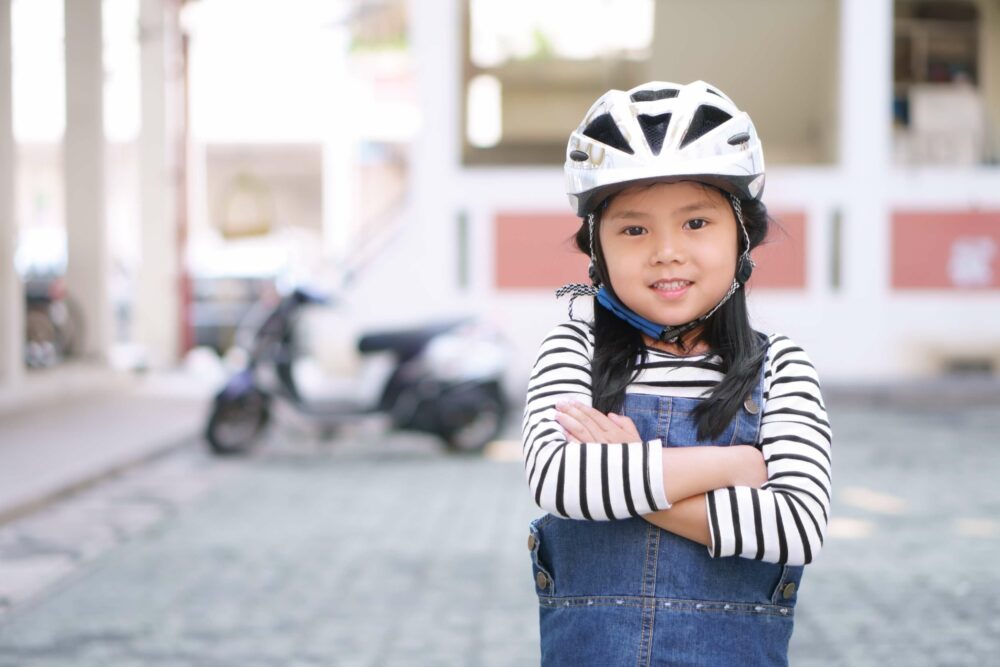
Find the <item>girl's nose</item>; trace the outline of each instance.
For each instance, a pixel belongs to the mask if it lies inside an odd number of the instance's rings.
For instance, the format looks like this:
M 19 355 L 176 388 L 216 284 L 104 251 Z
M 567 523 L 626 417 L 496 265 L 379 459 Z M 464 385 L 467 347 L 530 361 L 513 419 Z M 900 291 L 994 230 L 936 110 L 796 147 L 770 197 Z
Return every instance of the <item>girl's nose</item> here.
M 655 241 L 654 251 L 650 259 L 651 264 L 666 264 L 674 262 L 683 262 L 684 258 L 684 251 L 680 244 L 680 240 L 671 234 L 658 235 Z

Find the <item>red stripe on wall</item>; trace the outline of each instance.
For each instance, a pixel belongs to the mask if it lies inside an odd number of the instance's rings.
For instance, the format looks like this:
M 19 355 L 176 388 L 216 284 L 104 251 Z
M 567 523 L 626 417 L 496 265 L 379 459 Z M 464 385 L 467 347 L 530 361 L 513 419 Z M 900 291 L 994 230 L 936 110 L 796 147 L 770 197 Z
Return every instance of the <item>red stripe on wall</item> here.
M 577 249 L 572 237 L 580 227 L 580 219 L 572 215 L 528 212 L 500 212 L 495 217 L 495 284 L 498 289 L 553 289 L 569 282 L 590 282 L 587 275 L 588 257 Z M 753 251 L 752 256 L 757 264 L 750 282 L 751 288 L 765 288 L 803 289 L 806 283 L 806 215 L 800 211 L 787 211 L 771 214 L 779 223 L 771 226 L 767 242 Z
M 1000 288 L 1000 211 L 897 211 L 892 214 L 892 287 L 899 289 L 945 289 L 978 290 Z
M 495 285 L 501 289 L 538 288 L 555 288 L 569 282 L 590 282 L 587 278 L 588 257 L 580 252 L 571 238 L 580 226 L 580 219 L 571 214 L 519 213 L 498 213 L 495 219 Z
M 801 211 L 783 211 L 770 214 L 777 224 L 771 223 L 767 239 L 750 253 L 757 265 L 749 283 L 750 288 L 804 289 L 806 285 L 806 214 Z

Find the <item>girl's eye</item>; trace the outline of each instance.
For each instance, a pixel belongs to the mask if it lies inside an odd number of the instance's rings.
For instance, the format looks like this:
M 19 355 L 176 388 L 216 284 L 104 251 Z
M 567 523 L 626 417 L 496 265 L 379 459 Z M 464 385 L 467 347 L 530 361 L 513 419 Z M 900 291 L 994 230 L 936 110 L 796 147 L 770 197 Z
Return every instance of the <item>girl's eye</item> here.
M 642 227 L 634 226 L 630 226 L 623 229 L 623 233 L 628 236 L 636 236 L 642 234 L 644 230 Z M 636 233 L 630 233 L 634 231 Z
M 689 229 L 696 230 L 703 228 L 707 223 L 707 221 L 703 219 L 692 219 L 685 223 Z

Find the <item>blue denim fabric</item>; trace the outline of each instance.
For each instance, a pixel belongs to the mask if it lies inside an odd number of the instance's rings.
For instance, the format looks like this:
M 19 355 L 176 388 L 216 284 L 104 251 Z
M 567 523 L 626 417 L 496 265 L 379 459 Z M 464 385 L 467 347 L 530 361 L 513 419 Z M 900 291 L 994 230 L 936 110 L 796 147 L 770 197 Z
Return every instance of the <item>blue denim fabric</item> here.
M 539 601 L 542 666 L 672 665 L 723 666 L 787 665 L 787 650 L 792 631 L 796 598 L 803 567 L 781 565 L 739 557 L 711 558 L 706 547 L 635 518 L 610 521 L 580 521 L 547 514 L 530 522 L 532 571 Z M 627 393 L 624 408 L 644 440 L 660 438 L 669 446 L 757 444 L 763 407 L 764 368 L 751 396 L 753 413 L 743 408 L 722 436 L 710 442 L 699 440 L 692 411 L 701 399 L 668 397 Z

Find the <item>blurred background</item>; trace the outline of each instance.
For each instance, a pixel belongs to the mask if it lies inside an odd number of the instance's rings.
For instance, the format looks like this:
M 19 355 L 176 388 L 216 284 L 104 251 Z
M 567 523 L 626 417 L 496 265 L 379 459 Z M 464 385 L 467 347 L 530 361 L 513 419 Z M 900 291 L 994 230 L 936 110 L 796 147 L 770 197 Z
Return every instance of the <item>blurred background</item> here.
M 180 663 L 251 627 L 273 629 L 253 650 L 284 663 L 322 661 L 350 646 L 360 664 L 531 664 L 538 661 L 525 523 L 534 513 L 520 467 L 520 412 L 532 358 L 544 334 L 567 313 L 553 288 L 586 279 L 586 261 L 569 240 L 579 224 L 565 200 L 561 169 L 567 137 L 599 94 L 650 80 L 712 82 L 750 113 L 764 144 L 768 175 L 764 198 L 780 227 L 756 253 L 750 303 L 755 328 L 787 334 L 807 350 L 822 377 L 845 453 L 827 579 L 817 578 L 814 616 L 805 610 L 796 639 L 801 664 L 971 664 L 997 647 L 996 602 L 967 596 L 1000 590 L 987 564 L 1000 555 L 995 440 L 1000 412 L 1000 0 L 434 0 L 0 0 L 0 664 L 89 664 L 115 652 L 114 631 L 130 637 L 136 665 L 166 645 Z M 341 545 L 368 538 L 388 571 L 446 597 L 478 580 L 476 599 L 501 605 L 485 616 L 465 610 L 431 632 L 402 613 L 361 606 L 362 622 L 334 604 L 366 557 Z M 302 601 L 278 603 L 280 620 L 240 616 L 268 593 L 292 588 L 341 635 L 294 615 Z M 194 543 L 212 564 L 188 581 L 174 570 L 150 574 L 158 553 L 182 553 Z M 263 438 L 269 453 L 235 461 L 199 455 L 207 431 L 216 455 Z M 230 561 L 261 569 L 252 596 L 219 573 Z M 319 648 L 308 656 L 278 639 L 289 626 L 308 627 Z M 109 581 L 52 588 L 100 558 Z M 398 651 L 417 646 L 423 658 L 409 663 L 374 638 L 387 627 L 399 630 Z M 425 544 L 405 558 L 377 527 L 391 515 L 394 533 Z M 917 608 L 909 628 L 883 636 L 865 628 Z M 287 549 L 302 542 L 343 554 L 331 563 Z M 164 581 L 156 603 L 125 590 L 138 582 Z M 916 552 L 927 557 L 904 573 L 879 566 Z M 191 632 L 196 607 L 216 626 L 208 640 Z M 878 605 L 857 604 L 873 579 L 886 591 Z M 216 655 L 221 664 L 254 664 L 236 648 Z M 832 631 L 821 622 L 833 602 L 846 612 Z M 169 619 L 167 634 L 122 619 Z M 441 619 L 446 605 L 435 598 L 416 615 Z M 943 488 L 967 502 L 927 504 Z M 286 532 L 262 538 L 253 516 Z M 951 639 L 941 644 L 919 632 L 930 625 Z M 67 621 L 70 615 L 93 619 L 87 632 Z M 251 511 L 232 499 L 249 495 L 259 504 Z M 383 589 L 349 590 L 354 602 Z M 443 562 L 437 545 L 463 556 Z M 298 562 L 301 582 L 283 568 Z
M 551 299 L 551 287 L 582 278 L 583 259 L 565 241 L 577 224 L 564 200 L 560 168 L 567 135 L 602 91 L 652 79 L 712 81 L 751 112 L 765 144 L 768 169 L 767 201 L 783 229 L 761 253 L 752 302 L 759 328 L 786 331 L 802 341 L 829 380 L 892 380 L 961 372 L 995 375 L 1000 361 L 996 163 L 1000 154 L 1000 19 L 995 2 L 880 2 L 854 24 L 838 2 L 655 2 L 531 3 L 453 2 L 415 9 L 403 2 L 182 2 L 14 0 L 10 3 L 9 78 L 5 91 L 4 207 L 3 376 L 5 391 L 18 387 L 29 367 L 56 365 L 69 356 L 118 367 L 171 368 L 197 345 L 224 353 L 233 343 L 233 327 L 263 290 L 307 284 L 331 291 L 353 276 L 342 297 L 359 326 L 414 322 L 441 313 L 470 310 L 494 317 L 524 356 L 565 307 Z M 68 303 L 71 334 L 64 342 L 30 303 L 49 293 Z M 840 339 L 863 323 L 866 345 L 846 347 Z M 508 376 L 513 388 L 527 378 L 522 363 Z

